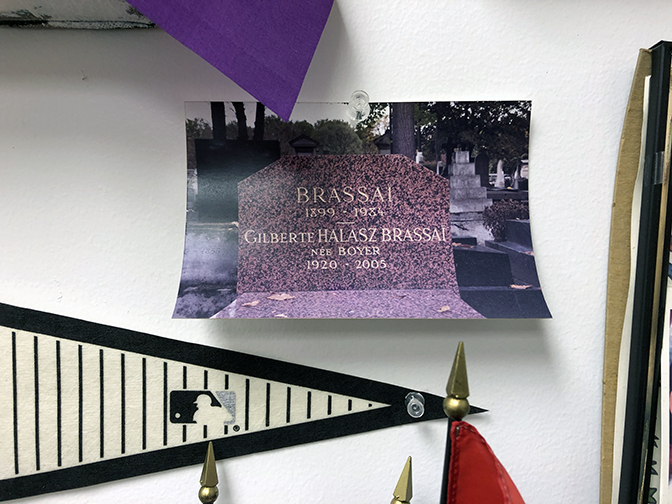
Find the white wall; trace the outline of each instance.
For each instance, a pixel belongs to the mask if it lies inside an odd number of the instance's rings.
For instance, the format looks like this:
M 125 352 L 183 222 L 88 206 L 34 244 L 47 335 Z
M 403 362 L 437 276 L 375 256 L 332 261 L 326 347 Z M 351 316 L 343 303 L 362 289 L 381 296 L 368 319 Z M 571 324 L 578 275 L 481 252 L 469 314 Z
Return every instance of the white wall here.
M 161 31 L 92 32 L 0 30 L 0 301 L 174 338 L 268 356 L 443 394 L 457 341 L 465 340 L 473 402 L 491 411 L 472 419 L 504 463 L 528 503 L 596 503 L 598 498 L 602 356 L 610 211 L 621 123 L 638 49 L 672 37 L 672 3 L 661 0 L 534 1 L 530 0 L 378 1 L 337 0 L 299 98 L 303 101 L 346 101 L 354 89 L 365 89 L 374 101 L 531 99 L 533 103 L 530 159 L 532 231 L 539 274 L 553 320 L 319 321 L 171 320 L 180 273 L 185 220 L 185 150 L 183 101 L 248 99 L 236 85 Z M 446 424 L 436 421 L 218 462 L 222 503 L 254 504 L 275 498 L 299 503 L 388 502 L 407 455 L 414 456 L 414 504 L 438 501 Z M 195 466 L 28 500 L 37 503 L 196 502 L 201 467 Z

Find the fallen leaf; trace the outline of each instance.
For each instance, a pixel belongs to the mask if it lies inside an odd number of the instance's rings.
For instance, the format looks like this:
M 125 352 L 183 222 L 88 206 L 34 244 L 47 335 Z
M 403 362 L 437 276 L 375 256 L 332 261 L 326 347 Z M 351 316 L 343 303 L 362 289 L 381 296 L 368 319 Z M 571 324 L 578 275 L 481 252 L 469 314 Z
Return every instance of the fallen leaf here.
M 511 284 L 510 287 L 514 289 L 522 290 L 527 289 L 532 287 L 532 285 L 526 284 L 528 285 L 523 285 Z
M 267 299 L 281 301 L 292 299 L 296 299 L 294 298 L 296 297 L 286 293 L 275 293 L 267 297 Z
M 450 307 L 447 305 L 443 305 L 445 306 L 441 306 L 437 311 L 441 313 L 444 312 L 450 311 Z
M 277 314 L 275 315 L 274 316 L 274 317 L 279 318 L 287 318 L 289 317 L 285 314 Z
M 257 306 L 260 302 L 260 300 L 253 300 L 255 301 L 247 302 L 242 304 L 243 307 L 253 307 Z

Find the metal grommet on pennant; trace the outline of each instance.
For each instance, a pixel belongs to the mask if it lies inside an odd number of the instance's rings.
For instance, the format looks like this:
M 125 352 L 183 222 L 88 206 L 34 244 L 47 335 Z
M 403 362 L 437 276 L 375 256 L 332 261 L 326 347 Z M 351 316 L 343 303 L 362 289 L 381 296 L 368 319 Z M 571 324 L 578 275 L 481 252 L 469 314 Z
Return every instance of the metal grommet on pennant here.
M 355 126 L 366 119 L 370 113 L 369 96 L 364 90 L 358 90 L 353 92 L 350 98 L 348 105 L 347 115 Z
M 405 402 L 408 414 L 413 418 L 419 418 L 423 416 L 425 411 L 425 400 L 421 393 L 415 392 L 409 392 L 405 398 Z

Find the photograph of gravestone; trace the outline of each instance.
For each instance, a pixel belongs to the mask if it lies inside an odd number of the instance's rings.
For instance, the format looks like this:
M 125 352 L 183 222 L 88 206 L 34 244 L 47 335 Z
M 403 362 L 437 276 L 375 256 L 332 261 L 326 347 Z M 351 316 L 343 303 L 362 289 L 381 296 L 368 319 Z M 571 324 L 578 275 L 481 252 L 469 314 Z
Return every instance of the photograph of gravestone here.
M 539 283 L 531 240 L 528 201 L 530 102 L 490 102 L 371 103 L 369 115 L 348 114 L 348 104 L 297 104 L 290 121 L 283 121 L 258 103 L 222 102 L 186 103 L 187 161 L 187 219 L 182 274 L 173 317 L 182 318 L 550 318 Z

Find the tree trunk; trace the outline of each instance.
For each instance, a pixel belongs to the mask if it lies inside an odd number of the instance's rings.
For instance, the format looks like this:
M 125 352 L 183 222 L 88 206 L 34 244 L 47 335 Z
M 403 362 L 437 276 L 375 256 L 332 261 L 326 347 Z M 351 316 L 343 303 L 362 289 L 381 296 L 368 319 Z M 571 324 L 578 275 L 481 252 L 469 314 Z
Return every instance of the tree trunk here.
M 234 107 L 236 115 L 238 130 L 238 140 L 248 140 L 249 138 L 247 130 L 247 123 L 245 111 L 243 102 L 233 102 Z
M 263 140 L 264 136 L 265 120 L 265 106 L 261 103 L 257 101 L 256 108 L 255 120 L 253 140 L 259 141 Z
M 391 103 L 392 115 L 392 153 L 405 155 L 411 159 L 415 159 L 415 139 L 414 116 L 414 105 L 410 102 L 405 102 L 401 103 Z
M 211 102 L 211 114 L 212 124 L 213 140 L 226 140 L 226 131 L 225 108 L 223 102 Z

